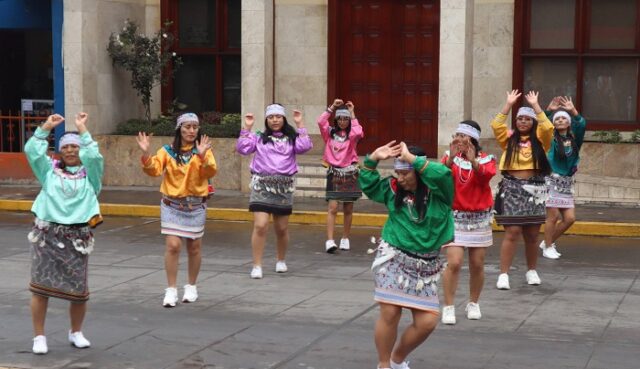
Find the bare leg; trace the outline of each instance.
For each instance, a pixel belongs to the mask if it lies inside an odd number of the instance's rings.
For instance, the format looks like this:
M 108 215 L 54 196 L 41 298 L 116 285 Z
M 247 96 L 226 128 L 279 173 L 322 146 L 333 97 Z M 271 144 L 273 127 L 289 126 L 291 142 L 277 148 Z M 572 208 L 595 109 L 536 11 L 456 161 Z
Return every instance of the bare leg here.
M 554 240 L 553 236 L 556 232 L 557 221 L 559 220 L 560 213 L 557 208 L 546 208 L 546 219 L 545 223 L 544 234 L 545 246 L 550 248 Z
M 82 325 L 87 309 L 87 302 L 81 303 L 70 303 L 69 311 L 71 326 L 71 332 L 78 332 L 82 330 Z
M 406 328 L 401 337 L 399 343 L 394 350 L 391 359 L 396 363 L 402 363 L 412 351 L 425 341 L 433 331 L 437 325 L 439 319 L 437 314 L 420 310 L 416 310 L 412 309 L 413 323 Z
M 352 202 L 344 202 L 343 205 L 344 219 L 343 238 L 349 238 L 351 229 L 353 214 L 353 209 L 354 203 Z
M 198 275 L 200 270 L 202 257 L 201 250 L 202 239 L 187 239 L 186 243 L 188 255 L 188 279 L 190 285 L 196 285 Z
M 327 240 L 334 240 L 335 221 L 337 216 L 338 210 L 338 202 L 335 200 L 328 200 L 327 227 Z
M 254 212 L 254 225 L 253 229 L 251 243 L 252 241 L 253 266 L 262 266 L 262 261 L 268 228 L 269 220 L 269 214 L 262 212 Z
M 177 276 L 179 259 L 182 242 L 181 238 L 176 236 L 171 235 L 167 235 L 166 238 L 165 263 L 165 269 L 167 278 L 168 286 L 171 287 L 176 287 Z
M 274 216 L 274 226 L 276 234 L 277 240 L 277 261 L 285 260 L 289 239 L 288 226 L 289 216 Z
M 560 209 L 560 213 L 562 214 L 562 221 L 558 224 L 556 226 L 555 230 L 553 234 L 553 243 L 570 228 L 574 223 L 576 219 L 575 216 L 575 208 L 569 208 L 567 209 Z M 545 229 L 545 240 L 546 238 L 546 231 Z
M 476 303 L 477 303 L 484 284 L 484 263 L 486 248 L 482 247 L 474 247 L 468 248 L 469 252 L 469 262 L 470 280 L 469 284 L 470 292 L 470 301 Z
M 380 315 L 375 326 L 374 338 L 379 358 L 378 368 L 390 368 L 391 355 L 396 341 L 398 324 L 401 317 L 402 308 L 399 306 L 383 303 L 379 303 L 380 309 Z
M 459 274 L 464 257 L 464 248 L 459 246 L 446 246 L 447 260 L 447 265 L 443 275 L 443 281 L 444 299 L 445 305 L 453 305 L 458 284 Z
M 525 253 L 527 264 L 528 270 L 535 270 L 537 265 L 538 253 L 538 237 L 540 230 L 540 225 L 527 225 L 522 227 L 522 234 L 524 238 L 525 244 Z
M 520 238 L 522 234 L 522 226 L 505 226 L 505 234 L 502 242 L 500 256 L 500 273 L 508 273 L 512 264 L 515 253 L 516 247 L 517 242 Z
M 32 321 L 34 332 L 34 336 L 44 335 L 44 329 L 47 309 L 48 307 L 48 298 L 36 294 L 32 294 L 30 308 L 31 306 Z

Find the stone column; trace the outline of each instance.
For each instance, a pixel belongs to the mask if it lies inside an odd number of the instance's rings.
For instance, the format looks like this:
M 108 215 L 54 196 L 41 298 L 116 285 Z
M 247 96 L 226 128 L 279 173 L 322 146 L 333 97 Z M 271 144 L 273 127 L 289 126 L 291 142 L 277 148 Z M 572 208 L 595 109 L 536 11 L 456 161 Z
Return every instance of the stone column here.
M 451 139 L 451 135 L 461 120 L 471 118 L 471 100 L 472 94 L 473 40 L 472 36 L 473 22 L 474 0 L 441 0 L 440 31 L 440 49 L 439 72 L 438 137 L 439 153 L 446 149 Z
M 264 108 L 273 101 L 273 25 L 273 6 L 272 1 L 264 0 L 242 0 L 241 23 L 241 76 L 242 80 L 241 93 L 241 114 L 252 112 L 255 116 L 256 122 L 253 129 L 264 130 Z M 241 191 L 247 192 L 250 179 L 249 169 L 250 157 L 246 157 L 242 159 L 241 172 Z

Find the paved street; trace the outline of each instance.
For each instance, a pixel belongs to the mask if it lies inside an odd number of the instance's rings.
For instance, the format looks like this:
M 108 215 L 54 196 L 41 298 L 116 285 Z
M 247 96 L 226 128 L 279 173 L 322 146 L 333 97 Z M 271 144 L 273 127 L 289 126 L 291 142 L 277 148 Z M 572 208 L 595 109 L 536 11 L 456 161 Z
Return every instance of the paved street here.
M 272 272 L 275 263 L 273 239 L 270 235 L 265 261 L 265 279 L 249 279 L 251 223 L 208 221 L 203 250 L 204 258 L 198 286 L 201 299 L 169 310 L 160 306 L 166 282 L 163 269 L 163 242 L 157 219 L 108 217 L 96 233 L 96 248 L 90 259 L 91 298 L 84 332 L 93 344 L 89 350 L 72 349 L 65 338 L 68 327 L 67 302 L 52 299 L 46 324 L 50 353 L 40 357 L 31 354 L 32 331 L 28 303 L 29 255 L 26 237 L 32 217 L 26 213 L 0 212 L 0 268 L 3 272 L 0 287 L 0 368 L 154 368 L 225 368 L 350 369 L 375 368 L 377 360 L 372 335 L 377 309 L 372 300 L 371 256 L 366 253 L 371 235 L 379 235 L 379 228 L 358 228 L 352 234 L 352 251 L 335 255 L 324 254 L 324 226 L 291 226 L 291 245 L 287 260 L 290 272 L 282 275 Z M 495 290 L 499 247 L 492 247 L 487 257 L 485 290 L 480 301 L 484 318 L 469 322 L 464 315 L 468 286 L 464 269 L 456 305 L 458 324 L 454 326 L 439 325 L 432 337 L 410 357 L 412 369 L 441 368 L 472 369 L 541 368 L 638 369 L 640 361 L 640 239 L 572 236 L 560 240 L 561 261 L 541 259 L 538 270 L 544 284 L 538 287 L 527 286 L 524 280 L 525 265 L 521 250 L 516 257 L 511 275 L 511 291 Z M 180 287 L 187 282 L 184 262 L 178 278 Z M 495 232 L 495 245 L 499 245 L 502 235 Z M 402 325 L 409 321 L 406 312 Z

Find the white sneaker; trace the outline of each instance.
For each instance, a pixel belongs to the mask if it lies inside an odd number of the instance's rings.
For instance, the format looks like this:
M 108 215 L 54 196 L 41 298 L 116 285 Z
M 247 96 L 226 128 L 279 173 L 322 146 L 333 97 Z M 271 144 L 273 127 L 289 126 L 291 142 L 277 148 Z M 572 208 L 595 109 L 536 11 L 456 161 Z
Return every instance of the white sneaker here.
M 262 279 L 263 277 L 262 269 L 261 266 L 254 266 L 250 274 L 250 277 L 253 279 Z
M 507 273 L 501 273 L 496 284 L 497 289 L 502 290 L 509 290 L 510 288 L 509 281 L 509 277 Z
M 455 306 L 453 305 L 448 305 L 443 307 L 441 320 L 443 324 L 452 325 L 456 324 L 455 310 Z
M 185 285 L 184 286 L 184 292 L 182 300 L 182 302 L 189 303 L 195 302 L 198 298 L 198 294 L 196 285 L 193 285 L 187 284 Z
M 545 257 L 549 257 L 545 255 L 545 251 L 549 249 L 549 248 L 546 247 L 546 244 L 544 240 L 539 244 L 540 249 L 543 251 L 543 256 Z M 555 253 L 559 257 L 553 258 L 550 259 L 556 259 L 560 257 L 561 255 L 562 254 L 557 251 L 557 246 L 554 241 L 554 243 L 552 243 L 551 248 L 553 248 Z
M 470 302 L 469 302 L 466 307 L 467 317 L 469 320 L 478 320 L 482 317 L 481 312 L 478 303 Z
M 37 336 L 33 338 L 33 343 L 32 352 L 35 354 L 44 354 L 48 353 L 48 348 L 47 343 L 46 336 L 42 335 Z
M 409 362 L 405 361 L 399 364 L 396 363 L 391 360 L 390 362 L 391 366 L 391 369 L 410 369 L 410 367 L 408 365 Z
M 327 240 L 325 243 L 325 251 L 328 253 L 333 254 L 338 248 L 338 247 L 334 240 Z
M 276 273 L 286 273 L 288 270 L 287 266 L 284 260 L 281 260 L 277 261 L 275 269 Z
M 348 238 L 342 238 L 340 242 L 340 244 L 339 249 L 342 250 L 346 251 L 350 250 L 350 242 Z
M 526 272 L 526 280 L 529 285 L 539 285 L 541 284 L 541 280 L 535 270 L 530 270 Z
M 77 348 L 86 348 L 90 347 L 90 343 L 84 336 L 81 331 L 75 332 L 73 332 L 69 331 L 68 338 L 71 345 Z
M 560 255 L 557 251 L 554 244 L 553 243 L 551 247 L 547 247 L 543 249 L 543 254 L 542 252 L 543 257 L 550 259 L 559 259 Z
M 165 294 L 163 302 L 163 306 L 166 307 L 175 307 L 178 301 L 178 293 L 177 288 L 173 287 L 169 287 L 165 289 Z

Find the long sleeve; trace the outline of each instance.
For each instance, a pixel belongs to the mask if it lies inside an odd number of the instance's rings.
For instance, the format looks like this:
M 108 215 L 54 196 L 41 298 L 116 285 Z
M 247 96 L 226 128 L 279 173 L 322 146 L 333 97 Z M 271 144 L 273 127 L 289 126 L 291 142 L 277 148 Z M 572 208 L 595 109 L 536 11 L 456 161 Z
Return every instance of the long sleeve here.
M 482 184 L 487 184 L 490 182 L 491 178 L 495 176 L 497 172 L 497 167 L 495 158 L 491 155 L 486 155 L 488 156 L 478 158 L 478 162 L 479 168 L 475 173 L 478 177 L 479 182 Z
M 540 141 L 543 147 L 545 152 L 546 152 L 550 149 L 553 136 L 554 127 L 547 117 L 543 110 L 542 112 L 538 113 L 536 117 L 538 124 L 536 134 L 537 137 Z
M 579 150 L 583 143 L 586 130 L 586 121 L 582 115 L 578 115 L 573 117 L 572 118 L 571 128 L 578 148 Z
M 31 138 L 25 143 L 24 151 L 34 174 L 40 183 L 44 187 L 48 174 L 53 171 L 51 158 L 47 155 L 48 143 L 47 137 L 48 138 L 50 131 L 45 130 L 40 127 L 38 127 Z
M 416 158 L 413 164 L 414 169 L 418 172 L 422 180 L 428 187 L 432 195 L 439 197 L 442 202 L 450 206 L 453 204 L 454 190 L 454 186 L 451 171 L 447 166 L 441 163 L 434 161 L 433 162 L 427 161 L 426 157 L 420 156 Z
M 364 164 L 360 172 L 358 181 L 362 191 L 364 193 L 373 201 L 385 204 L 389 201 L 388 197 L 392 195 L 388 178 L 382 179 L 377 169 L 378 162 L 369 158 L 368 154 L 364 160 Z
M 509 137 L 508 133 L 508 129 L 506 123 L 507 115 L 501 114 L 503 113 L 498 113 L 495 117 L 491 122 L 491 126 L 493 130 L 495 138 L 502 150 L 506 150 Z
M 358 119 L 353 118 L 355 119 L 351 119 L 351 129 L 349 139 L 350 140 L 354 143 L 356 143 L 364 137 L 364 133 L 363 129 L 358 120 Z
M 96 195 L 100 193 L 102 186 L 102 180 L 104 172 L 104 157 L 100 154 L 98 144 L 92 138 L 91 134 L 87 131 L 86 131 L 80 135 L 81 145 L 79 155 L 81 161 L 87 172 L 87 176 L 90 183 L 96 193 Z
M 160 148 L 155 155 L 149 158 L 144 162 L 142 166 L 143 172 L 150 176 L 155 177 L 162 175 L 165 169 L 167 162 L 168 157 L 166 151 L 164 148 Z
M 297 131 L 299 135 L 295 141 L 295 145 L 294 150 L 295 154 L 303 154 L 312 149 L 313 145 L 312 141 L 310 137 L 307 132 L 306 128 L 299 128 Z
M 328 142 L 331 137 L 330 136 L 330 127 L 329 120 L 328 120 L 331 114 L 327 111 L 325 111 L 318 117 L 317 121 L 318 127 L 324 142 Z
M 236 151 L 242 155 L 248 155 L 255 152 L 258 140 L 260 138 L 259 135 L 255 134 L 248 130 L 242 129 L 239 136 L 236 146 Z
M 217 164 L 213 154 L 211 150 L 207 150 L 207 151 L 203 160 L 197 154 L 195 159 L 200 161 L 200 176 L 203 178 L 210 178 L 215 176 L 217 172 Z

